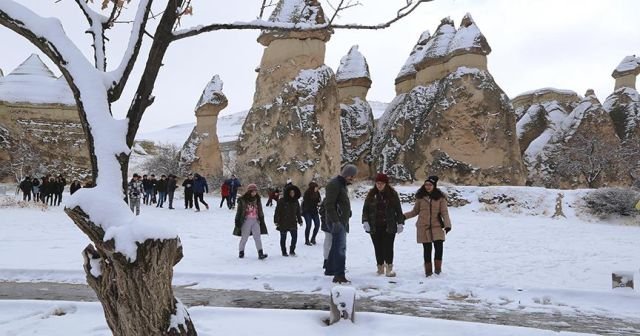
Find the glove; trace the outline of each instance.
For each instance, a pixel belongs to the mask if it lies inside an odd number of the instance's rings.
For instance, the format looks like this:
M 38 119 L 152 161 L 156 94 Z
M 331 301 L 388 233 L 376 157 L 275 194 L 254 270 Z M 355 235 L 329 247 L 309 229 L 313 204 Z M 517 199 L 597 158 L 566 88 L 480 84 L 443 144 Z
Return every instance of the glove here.
M 451 228 L 449 227 L 447 227 L 444 229 L 446 233 L 447 235 L 451 230 Z
M 402 224 L 398 224 L 397 227 L 397 233 L 402 233 L 404 228 L 404 225 Z
M 365 231 L 365 232 L 370 233 L 370 226 L 368 222 L 363 222 L 363 227 Z

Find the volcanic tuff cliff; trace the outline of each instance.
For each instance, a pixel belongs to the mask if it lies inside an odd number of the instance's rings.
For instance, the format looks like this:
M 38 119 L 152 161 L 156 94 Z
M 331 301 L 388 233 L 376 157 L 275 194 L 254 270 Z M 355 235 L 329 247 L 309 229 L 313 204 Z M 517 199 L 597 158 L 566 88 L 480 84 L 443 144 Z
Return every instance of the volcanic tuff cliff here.
M 342 164 L 348 163 L 355 164 L 358 168 L 357 178 L 368 178 L 372 176 L 370 164 L 371 159 L 370 154 L 373 133 L 374 121 L 371 105 L 366 101 L 366 96 L 371 84 L 369 69 L 366 59 L 359 51 L 357 46 L 353 46 L 341 60 L 336 73 L 336 78 L 338 90 L 338 100 L 340 104 L 341 114 L 340 122 L 341 126 L 342 152 Z
M 427 32 L 422 34 L 396 79 L 396 96 L 379 122 L 374 137 L 373 151 L 377 169 L 403 181 L 424 179 L 427 175 L 438 174 L 446 181 L 458 184 L 474 184 L 478 185 L 503 184 L 524 185 L 525 175 L 515 131 L 515 117 L 506 95 L 496 83 L 487 68 L 487 56 L 491 50 L 486 40 L 469 14 L 466 14 L 457 31 L 451 19 L 445 18 L 432 36 Z
M 277 32 L 265 30 L 257 40 L 266 47 L 260 64 L 253 104 L 243 125 L 238 141 L 236 170 L 245 180 L 263 184 L 283 184 L 290 177 L 297 185 L 304 185 L 314 178 L 321 181 L 334 175 L 339 171 L 341 158 L 340 151 L 340 119 L 335 76 L 332 70 L 324 64 L 325 46 L 332 32 L 325 30 L 298 32 Z M 271 22 L 290 22 L 302 27 L 326 22 L 319 2 L 314 0 L 280 0 L 269 18 Z

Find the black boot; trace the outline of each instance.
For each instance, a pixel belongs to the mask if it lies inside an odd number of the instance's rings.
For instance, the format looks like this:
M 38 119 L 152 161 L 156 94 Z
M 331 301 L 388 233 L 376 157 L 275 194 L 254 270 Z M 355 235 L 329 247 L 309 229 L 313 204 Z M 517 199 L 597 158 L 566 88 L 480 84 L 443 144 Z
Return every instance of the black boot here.
M 268 257 L 268 255 L 263 253 L 263 250 L 258 250 L 258 256 L 260 260 L 262 260 Z
M 293 246 L 291 246 L 290 249 L 289 255 L 293 257 L 297 256 L 296 255 L 295 251 L 295 247 Z
M 239 258 L 244 258 L 244 251 L 239 251 Z
M 282 248 L 282 250 L 281 248 L 282 256 L 287 257 L 290 255 L 287 253 L 286 248 Z

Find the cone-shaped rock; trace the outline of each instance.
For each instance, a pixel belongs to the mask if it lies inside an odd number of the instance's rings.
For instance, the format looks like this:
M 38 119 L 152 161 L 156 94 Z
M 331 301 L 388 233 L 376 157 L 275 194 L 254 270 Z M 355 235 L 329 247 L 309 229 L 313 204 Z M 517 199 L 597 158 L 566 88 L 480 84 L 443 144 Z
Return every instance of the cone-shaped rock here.
M 296 185 L 305 185 L 314 178 L 320 182 L 336 174 L 340 167 L 340 117 L 335 76 L 332 70 L 324 64 L 325 44 L 332 32 L 325 30 L 311 32 L 289 32 L 285 33 L 263 32 L 258 41 L 266 47 L 260 64 L 253 104 L 243 125 L 238 141 L 236 172 L 246 182 L 253 182 L 264 186 L 282 184 L 290 177 Z M 324 15 L 318 1 L 308 0 L 281 0 L 269 19 L 273 22 L 287 22 L 299 25 L 324 23 Z
M 427 30 L 422 33 L 412 51 L 396 77 L 395 81 L 396 95 L 408 92 L 410 90 L 415 86 L 415 80 L 417 71 L 415 66 L 420 59 L 422 59 L 422 53 L 426 52 L 425 46 L 431 37 L 430 32 Z
M 370 170 L 370 154 L 373 132 L 374 121 L 371 107 L 367 101 L 366 96 L 371 84 L 369 69 L 366 59 L 359 51 L 357 46 L 352 46 L 347 55 L 342 58 L 336 74 L 341 115 L 342 160 L 343 164 L 349 163 L 354 164 L 358 167 L 358 178 L 369 178 L 372 174 Z

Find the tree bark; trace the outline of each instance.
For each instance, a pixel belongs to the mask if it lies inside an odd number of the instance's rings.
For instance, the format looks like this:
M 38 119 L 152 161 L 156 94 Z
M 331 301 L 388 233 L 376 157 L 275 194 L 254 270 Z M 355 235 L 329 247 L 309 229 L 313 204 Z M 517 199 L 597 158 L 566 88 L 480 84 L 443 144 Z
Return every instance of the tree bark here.
M 173 268 L 183 256 L 179 238 L 160 240 L 148 240 L 138 244 L 136 261 L 131 262 L 122 254 L 116 251 L 113 240 L 103 241 L 104 231 L 92 222 L 80 207 L 64 210 L 74 222 L 92 241 L 83 251 L 84 265 L 87 283 L 95 292 L 103 307 L 107 323 L 115 336 L 179 335 L 183 336 L 197 335 L 195 328 L 184 306 L 174 297 L 171 282 L 173 275 Z M 179 316 L 185 316 L 181 321 Z

